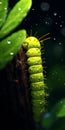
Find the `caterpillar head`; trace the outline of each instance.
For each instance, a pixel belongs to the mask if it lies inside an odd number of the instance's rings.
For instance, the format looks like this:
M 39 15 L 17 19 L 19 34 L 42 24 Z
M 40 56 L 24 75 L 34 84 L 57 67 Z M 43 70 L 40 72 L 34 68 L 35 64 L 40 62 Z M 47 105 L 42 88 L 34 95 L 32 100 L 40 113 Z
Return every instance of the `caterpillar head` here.
M 27 38 L 26 37 L 25 43 L 24 41 L 23 47 L 27 50 L 31 48 L 40 48 L 40 43 L 38 39 L 35 37 L 31 36 Z

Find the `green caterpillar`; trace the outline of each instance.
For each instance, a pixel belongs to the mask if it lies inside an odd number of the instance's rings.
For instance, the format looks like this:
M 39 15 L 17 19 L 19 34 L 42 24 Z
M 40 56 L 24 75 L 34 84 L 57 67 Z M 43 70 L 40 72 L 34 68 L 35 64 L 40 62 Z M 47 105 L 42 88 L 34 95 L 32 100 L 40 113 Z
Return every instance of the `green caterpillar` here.
M 39 122 L 40 122 L 42 114 L 43 114 L 45 110 L 44 111 L 45 97 L 45 92 L 44 88 L 45 86 L 44 79 L 43 70 L 42 63 L 41 52 L 41 48 L 40 41 L 36 38 L 32 36 L 31 36 L 27 38 L 26 39 L 23 45 L 26 50 L 27 61 L 28 67 L 29 77 L 31 90 L 32 102 L 33 117 L 34 121 L 38 123 Z M 48 35 L 47 33 L 45 36 Z M 48 39 L 47 37 L 45 40 Z

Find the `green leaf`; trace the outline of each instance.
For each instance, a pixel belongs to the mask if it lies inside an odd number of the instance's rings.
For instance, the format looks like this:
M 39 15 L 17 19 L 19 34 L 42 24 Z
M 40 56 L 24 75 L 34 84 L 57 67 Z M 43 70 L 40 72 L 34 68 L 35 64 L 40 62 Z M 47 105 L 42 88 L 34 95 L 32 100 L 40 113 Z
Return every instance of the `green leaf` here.
M 65 84 L 64 86 L 65 80 L 65 69 L 63 65 L 57 64 L 59 65 L 55 65 L 52 67 L 51 68 L 48 74 L 48 77 L 46 83 L 49 89 L 48 88 L 49 94 L 50 92 L 53 96 L 53 92 L 57 98 L 59 94 L 59 97 L 63 96 L 63 92 L 65 91 Z M 55 81 L 55 82 L 54 83 L 54 81 Z M 64 95 L 65 95 L 65 94 L 64 93 Z M 56 100 L 57 102 L 57 99 Z
M 0 0 L 0 28 L 2 26 L 5 21 L 7 14 L 8 1 L 9 0 Z
M 50 128 L 50 129 L 47 130 L 65 130 L 65 117 L 62 118 L 58 118 L 53 124 Z
M 56 107 L 56 109 L 59 109 L 59 111 L 58 111 L 56 116 L 59 117 L 65 117 L 65 99 L 64 99 L 60 101 Z
M 42 126 L 46 128 L 51 128 L 51 126 L 53 126 L 55 122 L 60 122 L 58 121 L 62 120 L 60 121 L 65 120 L 65 98 L 61 100 L 57 103 L 56 104 L 53 108 L 51 112 L 48 114 L 50 116 L 44 116 L 43 120 L 42 121 Z M 65 124 L 65 123 L 64 122 L 64 124 Z M 53 128 L 52 127 L 52 129 L 53 129 Z
M 13 31 L 13 29 L 17 27 L 22 21 L 26 16 L 28 12 L 30 9 L 32 2 L 31 0 L 19 0 L 21 1 L 17 2 L 13 9 L 11 11 L 6 21 L 6 22 L 2 28 L 0 32 L 0 38 L 2 38 L 12 31 Z
M 11 61 L 15 55 L 21 47 L 26 37 L 26 31 L 25 30 L 21 30 L 17 32 L 8 37 L 0 42 L 0 69 L 3 69 L 9 61 Z

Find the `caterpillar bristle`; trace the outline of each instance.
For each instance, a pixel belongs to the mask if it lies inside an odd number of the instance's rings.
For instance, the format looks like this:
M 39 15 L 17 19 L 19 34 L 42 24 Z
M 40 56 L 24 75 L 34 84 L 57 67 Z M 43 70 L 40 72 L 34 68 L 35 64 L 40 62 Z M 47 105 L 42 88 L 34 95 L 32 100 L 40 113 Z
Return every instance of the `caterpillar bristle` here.
M 47 73 L 46 70 L 43 69 L 43 73 L 46 74 Z M 46 75 L 43 76 L 46 77 Z
M 47 69 L 47 66 L 43 66 L 43 69 Z
M 46 62 L 44 61 L 42 61 L 42 63 L 45 67 Z
M 47 79 L 44 75 L 44 79 L 46 82 Z
M 45 96 L 46 98 L 49 97 L 49 93 L 46 93 Z
M 49 101 L 45 100 L 45 106 L 48 106 L 48 102 Z
M 32 36 L 32 28 L 30 31 L 30 36 Z
M 47 89 L 48 89 L 48 86 L 45 84 L 44 88 Z
M 34 34 L 34 36 L 36 36 L 38 32 L 36 31 Z
M 48 40 L 52 38 L 50 37 L 40 40 L 40 42 L 43 42 Z
M 39 41 L 43 39 L 45 37 L 49 35 L 51 33 L 46 33 L 48 34 L 45 34 L 39 38 Z
M 44 53 L 45 55 L 45 52 L 43 48 L 41 50 L 41 54 L 42 58 Z

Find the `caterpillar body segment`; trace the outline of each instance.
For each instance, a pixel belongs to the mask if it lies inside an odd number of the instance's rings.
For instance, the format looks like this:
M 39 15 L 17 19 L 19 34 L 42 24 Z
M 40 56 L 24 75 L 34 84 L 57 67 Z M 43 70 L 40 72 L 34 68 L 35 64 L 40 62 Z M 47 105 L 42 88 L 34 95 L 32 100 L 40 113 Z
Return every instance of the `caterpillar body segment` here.
M 45 87 L 44 80 L 43 70 L 42 63 L 41 52 L 41 48 L 40 41 L 36 38 L 32 36 L 31 36 L 27 38 L 26 39 L 23 45 L 24 49 L 25 47 L 27 59 L 28 69 L 29 74 L 30 86 L 31 90 L 32 104 L 33 117 L 34 121 L 38 123 L 39 122 L 40 122 L 42 114 L 44 113 L 45 96 L 44 85 Z

